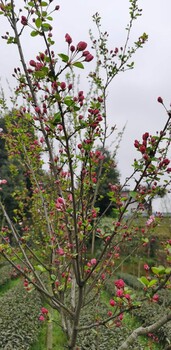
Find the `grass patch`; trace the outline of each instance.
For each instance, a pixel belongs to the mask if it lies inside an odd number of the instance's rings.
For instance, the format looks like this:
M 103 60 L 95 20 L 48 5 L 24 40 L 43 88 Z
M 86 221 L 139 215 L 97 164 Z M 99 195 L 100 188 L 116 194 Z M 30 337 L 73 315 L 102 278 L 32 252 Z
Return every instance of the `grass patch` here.
M 9 289 L 10 289 L 17 285 L 19 281 L 18 277 L 17 279 L 12 279 L 8 281 L 4 284 L 0 286 L 0 297 L 4 295 L 5 293 L 9 291 Z
M 53 327 L 53 342 L 52 349 L 55 350 L 62 350 L 66 349 L 67 340 L 66 336 L 63 331 L 60 325 L 61 324 L 60 320 L 60 316 L 57 311 L 52 310 L 51 313 L 52 315 L 53 313 L 53 319 L 52 323 Z M 31 346 L 30 350 L 47 350 L 47 329 L 48 325 L 45 321 L 45 323 L 42 323 L 42 326 L 36 342 Z

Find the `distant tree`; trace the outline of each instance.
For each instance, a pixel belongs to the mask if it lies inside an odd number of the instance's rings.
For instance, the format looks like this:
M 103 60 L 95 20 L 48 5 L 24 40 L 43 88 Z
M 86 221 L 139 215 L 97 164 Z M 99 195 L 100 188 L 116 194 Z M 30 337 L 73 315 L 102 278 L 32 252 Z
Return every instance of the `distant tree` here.
M 22 161 L 22 154 L 19 158 L 17 153 L 13 152 L 12 157 L 8 151 L 7 140 L 10 136 L 8 132 L 8 118 L 13 119 L 13 113 L 11 112 L 9 116 L 5 116 L 0 118 L 0 136 L 1 134 L 0 141 L 0 180 L 6 179 L 7 183 L 4 189 L 0 193 L 1 200 L 8 209 L 8 215 L 12 220 L 16 215 L 22 217 L 24 212 L 28 219 L 30 215 L 29 212 L 29 206 L 26 200 L 22 201 L 22 206 L 19 205 L 22 193 L 26 196 L 26 191 L 29 199 L 32 195 L 31 183 L 29 174 L 26 170 Z
M 102 152 L 104 158 L 102 166 L 101 177 L 100 185 L 99 186 L 99 190 L 97 198 L 96 205 L 100 210 L 100 214 L 104 213 L 108 216 L 112 215 L 114 207 L 115 207 L 114 203 L 111 202 L 109 194 L 111 186 L 114 185 L 119 185 L 119 178 L 120 176 L 115 159 L 115 158 L 110 151 L 106 148 L 103 150 L 101 147 L 96 150 Z M 98 168 L 97 171 L 98 173 Z

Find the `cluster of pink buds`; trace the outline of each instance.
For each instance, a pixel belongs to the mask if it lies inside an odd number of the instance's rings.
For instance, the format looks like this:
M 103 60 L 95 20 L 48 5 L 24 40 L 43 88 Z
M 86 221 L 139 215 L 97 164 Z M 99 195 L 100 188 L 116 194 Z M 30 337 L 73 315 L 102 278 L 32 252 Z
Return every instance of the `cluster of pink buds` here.
M 130 294 L 125 292 L 127 291 L 123 288 L 125 288 L 125 282 L 121 279 L 119 279 L 115 281 L 114 284 L 116 288 L 116 297 L 121 298 L 121 299 L 124 298 L 129 302 L 130 302 L 131 298 Z
M 58 200 L 57 198 L 55 206 L 57 210 L 58 211 L 64 211 L 65 205 L 65 201 L 62 197 L 58 197 Z
M 41 310 L 41 315 L 39 317 L 40 322 L 41 321 L 45 321 L 47 318 L 49 311 L 44 307 L 42 307 Z
M 75 57 L 76 54 L 82 52 L 82 56 L 81 56 L 83 60 L 83 61 L 88 62 L 92 61 L 94 57 L 93 56 L 87 49 L 86 51 L 87 45 L 87 43 L 83 41 L 80 41 L 76 46 L 76 48 L 74 45 L 70 45 L 72 44 L 72 39 L 71 37 L 67 32 L 65 36 L 65 41 L 67 42 L 69 47 L 70 47 L 70 51 L 71 51 L 73 55 L 74 53 L 73 57 Z

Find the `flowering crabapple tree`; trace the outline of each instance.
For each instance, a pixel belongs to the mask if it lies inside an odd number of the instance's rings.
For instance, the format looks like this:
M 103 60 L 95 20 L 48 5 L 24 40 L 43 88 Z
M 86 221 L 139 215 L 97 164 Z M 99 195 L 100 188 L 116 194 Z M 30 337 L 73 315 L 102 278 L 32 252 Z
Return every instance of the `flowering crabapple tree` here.
M 109 184 L 108 195 L 110 200 L 108 207 L 115 205 L 115 217 L 112 228 L 103 233 L 101 229 L 101 221 L 108 208 L 101 214 L 95 204 L 102 178 L 101 177 L 105 155 L 104 151 L 109 137 L 115 132 L 115 126 L 109 128 L 107 116 L 108 88 L 114 77 L 120 73 L 133 68 L 134 64 L 132 58 L 138 49 L 142 48 L 147 39 L 147 34 L 143 34 L 130 46 L 131 29 L 135 21 L 141 14 L 137 0 L 130 0 L 130 20 L 126 30 L 126 38 L 124 46 L 108 49 L 108 33 L 101 30 L 101 18 L 97 12 L 93 17 L 98 33 L 97 39 L 90 31 L 91 45 L 90 49 L 85 41 L 75 42 L 70 33 L 65 34 L 66 51 L 58 54 L 53 35 L 53 20 L 60 9 L 52 0 L 43 1 L 37 0 L 23 0 L 23 7 L 19 8 L 17 1 L 0 0 L 0 13 L 10 23 L 10 30 L 1 36 L 9 44 L 14 44 L 18 50 L 21 66 L 14 68 L 13 75 L 17 81 L 12 111 L 4 110 L 8 134 L 1 134 L 5 139 L 9 157 L 17 159 L 25 168 L 25 173 L 30 180 L 32 192 L 30 196 L 26 188 L 14 193 L 14 197 L 18 199 L 19 207 L 15 212 L 14 220 L 9 219 L 8 210 L 1 201 L 1 207 L 5 222 L 1 229 L 0 254 L 23 275 L 25 288 L 29 290 L 36 287 L 49 305 L 60 313 L 62 326 L 68 337 L 68 349 L 78 348 L 78 332 L 105 325 L 112 321 L 115 326 L 125 313 L 140 307 L 141 301 L 134 298 L 126 287 L 123 280 L 114 280 L 113 298 L 108 302 L 114 311 L 109 313 L 105 319 L 95 319 L 89 324 L 81 325 L 80 320 L 83 308 L 94 300 L 109 278 L 116 279 L 112 274 L 119 255 L 118 248 L 122 249 L 122 244 L 131 240 L 134 235 L 139 234 L 141 238 L 141 244 L 147 243 L 143 236 L 159 218 L 153 217 L 149 218 L 144 228 L 138 233 L 134 223 L 134 217 L 125 218 L 129 205 L 136 201 L 137 205 L 136 215 L 142 215 L 144 199 L 155 197 L 161 187 L 168 188 L 170 172 L 168 154 L 170 142 L 170 113 L 164 105 L 162 98 L 157 99 L 165 107 L 167 119 L 161 131 L 155 135 L 145 132 L 140 141 L 136 140 L 134 145 L 140 157 L 134 161 L 134 170 L 124 184 Z M 145 287 L 143 300 L 156 298 L 158 290 L 169 285 L 171 269 L 166 266 L 170 261 L 170 245 L 166 241 L 166 264 L 161 273 L 156 266 L 148 277 L 142 276 L 141 281 Z M 118 349 L 127 349 L 140 334 L 146 334 L 154 331 L 171 319 L 171 313 L 167 313 L 153 324 L 136 329 L 123 344 L 118 344 Z M 22 44 L 27 35 L 31 40 L 42 40 L 42 51 L 35 57 L 26 58 Z M 90 86 L 87 94 L 75 82 L 76 73 L 94 62 L 95 66 L 88 75 Z M 134 180 L 134 187 L 127 198 L 122 198 L 122 189 L 129 184 L 130 180 Z M 100 253 L 96 254 L 95 243 L 97 238 L 103 243 Z M 48 159 L 49 170 L 43 172 L 44 159 Z M 45 320 L 48 310 L 43 308 L 40 320 Z M 6 179 L 1 179 L 1 192 L 6 185 Z M 26 202 L 30 212 L 29 219 L 25 212 Z M 165 177 L 164 186 L 160 181 Z M 1 101 L 3 109 L 7 106 Z M 14 177 L 17 169 L 13 169 Z

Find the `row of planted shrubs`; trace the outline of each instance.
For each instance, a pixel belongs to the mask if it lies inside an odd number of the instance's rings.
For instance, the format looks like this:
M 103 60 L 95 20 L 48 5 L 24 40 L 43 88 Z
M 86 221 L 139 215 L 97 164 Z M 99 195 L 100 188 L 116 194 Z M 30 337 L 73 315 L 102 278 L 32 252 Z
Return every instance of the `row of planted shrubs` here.
M 7 350 L 29 350 L 31 345 L 35 342 L 39 333 L 40 327 L 40 323 L 39 318 L 41 306 L 41 300 L 39 294 L 34 290 L 30 293 L 24 289 L 23 284 L 20 280 L 16 286 L 12 288 L 2 296 L 0 298 L 0 349 Z

